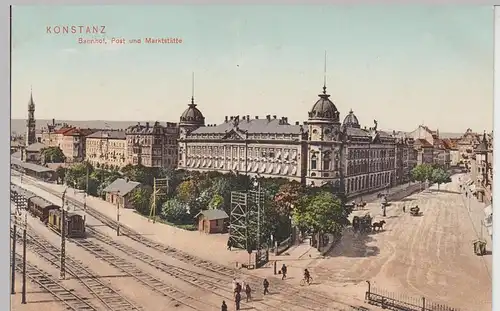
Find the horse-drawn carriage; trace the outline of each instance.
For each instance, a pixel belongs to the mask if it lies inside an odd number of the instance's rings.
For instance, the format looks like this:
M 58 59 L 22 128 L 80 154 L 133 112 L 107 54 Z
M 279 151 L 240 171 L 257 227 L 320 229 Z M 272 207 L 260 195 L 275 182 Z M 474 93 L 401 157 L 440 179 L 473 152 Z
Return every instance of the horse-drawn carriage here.
M 416 206 L 414 206 L 410 208 L 410 215 L 413 216 L 419 216 L 421 213 L 418 205 Z
M 371 232 L 372 228 L 372 219 L 371 215 L 368 213 L 361 217 L 359 216 L 354 216 L 353 219 L 352 223 L 353 229 L 355 232 Z

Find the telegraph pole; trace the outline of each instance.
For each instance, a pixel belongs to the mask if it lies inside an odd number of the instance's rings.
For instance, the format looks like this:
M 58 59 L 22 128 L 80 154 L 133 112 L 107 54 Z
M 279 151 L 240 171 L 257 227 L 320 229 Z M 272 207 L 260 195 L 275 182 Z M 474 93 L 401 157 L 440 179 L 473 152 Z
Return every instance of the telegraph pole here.
M 120 192 L 118 189 L 117 194 L 117 213 L 116 217 L 117 225 L 117 231 L 116 229 L 117 236 L 120 236 L 120 215 L 119 211 L 120 205 Z
M 153 187 L 153 201 L 150 209 L 150 213 L 148 221 L 152 219 L 154 224 L 156 221 L 156 217 L 157 197 L 159 197 L 168 194 L 169 184 L 169 178 L 167 177 L 165 178 L 154 178 Z M 165 191 L 162 190 L 167 190 Z
M 66 192 L 68 188 L 69 187 L 66 187 L 62 195 L 61 217 L 61 223 L 60 227 L 61 233 L 61 241 L 60 262 L 60 279 L 65 279 L 65 261 L 66 253 L 65 249 L 66 235 L 66 217 L 65 200 Z
M 22 304 L 26 304 L 26 276 L 26 257 L 27 231 L 27 212 L 25 212 L 24 226 L 23 231 L 23 258 L 22 279 Z
M 17 227 L 17 223 L 16 225 L 17 220 L 18 219 L 14 218 L 14 222 L 13 229 L 14 232 L 12 240 L 12 257 L 11 262 L 12 260 L 11 267 L 11 294 L 15 294 L 15 278 L 16 268 L 16 245 Z

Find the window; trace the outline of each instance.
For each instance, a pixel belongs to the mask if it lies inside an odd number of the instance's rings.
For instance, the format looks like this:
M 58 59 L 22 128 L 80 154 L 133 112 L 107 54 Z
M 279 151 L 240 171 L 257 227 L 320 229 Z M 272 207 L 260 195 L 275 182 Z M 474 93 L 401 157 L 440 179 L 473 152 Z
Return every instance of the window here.
M 217 227 L 221 226 L 222 222 L 222 220 L 218 219 L 216 219 L 216 225 Z
M 317 170 L 317 159 L 316 155 L 313 155 L 311 158 L 311 169 L 315 170 L 316 168 Z
M 274 152 L 270 152 L 269 155 L 270 158 L 274 158 L 275 157 L 275 153 Z
M 330 170 L 330 166 L 331 162 L 330 154 L 331 153 L 327 152 L 324 154 L 323 161 L 323 170 Z
M 331 131 L 329 130 L 331 129 L 325 129 L 324 134 L 328 135 L 328 133 L 329 135 Z

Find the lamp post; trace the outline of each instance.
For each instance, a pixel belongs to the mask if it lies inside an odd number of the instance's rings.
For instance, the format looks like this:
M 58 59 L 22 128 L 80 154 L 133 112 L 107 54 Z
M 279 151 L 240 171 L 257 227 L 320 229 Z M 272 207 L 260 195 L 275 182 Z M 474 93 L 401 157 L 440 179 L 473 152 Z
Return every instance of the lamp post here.
M 27 213 L 25 210 L 24 216 L 23 237 L 23 253 L 22 257 L 23 257 L 22 278 L 22 304 L 26 304 L 26 254 L 27 232 Z

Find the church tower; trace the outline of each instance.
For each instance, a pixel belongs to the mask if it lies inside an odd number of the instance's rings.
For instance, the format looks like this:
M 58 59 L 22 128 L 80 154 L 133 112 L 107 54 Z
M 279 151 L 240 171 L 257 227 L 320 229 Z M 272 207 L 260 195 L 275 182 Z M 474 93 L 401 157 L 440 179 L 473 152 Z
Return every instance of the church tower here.
M 36 122 L 34 114 L 35 112 L 35 106 L 33 98 L 32 91 L 31 92 L 30 99 L 28 105 L 28 115 L 26 133 L 26 146 L 36 143 Z

